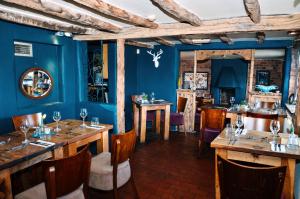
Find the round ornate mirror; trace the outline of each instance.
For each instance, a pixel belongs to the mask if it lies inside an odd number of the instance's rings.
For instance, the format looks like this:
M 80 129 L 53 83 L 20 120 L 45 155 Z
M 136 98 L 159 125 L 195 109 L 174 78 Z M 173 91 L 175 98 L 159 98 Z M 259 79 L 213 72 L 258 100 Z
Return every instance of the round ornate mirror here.
M 52 89 L 53 85 L 53 80 L 49 73 L 43 69 L 39 68 L 30 68 L 30 69 L 24 72 L 20 80 L 20 87 L 24 95 L 30 98 L 37 99 L 39 99 L 45 97 L 49 94 Z

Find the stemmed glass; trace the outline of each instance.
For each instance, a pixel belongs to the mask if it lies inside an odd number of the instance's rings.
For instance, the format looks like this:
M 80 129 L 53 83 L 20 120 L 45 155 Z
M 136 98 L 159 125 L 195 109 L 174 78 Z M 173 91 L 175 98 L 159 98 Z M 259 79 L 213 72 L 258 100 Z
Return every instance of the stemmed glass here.
M 272 120 L 270 123 L 270 129 L 273 135 L 277 135 L 280 129 L 280 122 L 277 120 Z
M 274 109 L 275 111 L 278 110 L 279 106 L 280 106 L 280 102 L 279 101 L 275 101 L 274 105 Z
M 83 122 L 81 126 L 84 127 L 86 126 L 85 121 L 85 119 L 87 116 L 88 115 L 87 110 L 86 108 L 82 108 L 80 112 L 80 115 L 83 120 Z
M 243 125 L 243 119 L 242 115 L 238 114 L 237 116 L 236 125 L 238 127 L 237 132 L 238 134 L 240 132 L 241 128 Z
M 230 102 L 232 108 L 233 106 L 235 101 L 235 97 L 230 97 Z
M 23 120 L 21 124 L 20 129 L 24 134 L 24 141 L 22 141 L 22 144 L 28 144 L 29 142 L 29 140 L 27 138 L 27 133 L 29 130 L 29 124 L 28 120 Z
M 57 132 L 61 130 L 59 127 L 59 122 L 61 118 L 61 113 L 58 111 L 54 111 L 53 114 L 53 119 L 56 123 L 56 127 L 55 131 Z

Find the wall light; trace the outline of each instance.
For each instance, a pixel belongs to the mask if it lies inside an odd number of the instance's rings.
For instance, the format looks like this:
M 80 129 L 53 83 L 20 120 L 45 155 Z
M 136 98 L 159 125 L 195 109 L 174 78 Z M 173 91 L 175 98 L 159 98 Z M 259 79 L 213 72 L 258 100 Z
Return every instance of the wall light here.
M 59 31 L 55 33 L 55 36 L 61 36 L 72 37 L 72 33 L 70 32 L 65 32 Z

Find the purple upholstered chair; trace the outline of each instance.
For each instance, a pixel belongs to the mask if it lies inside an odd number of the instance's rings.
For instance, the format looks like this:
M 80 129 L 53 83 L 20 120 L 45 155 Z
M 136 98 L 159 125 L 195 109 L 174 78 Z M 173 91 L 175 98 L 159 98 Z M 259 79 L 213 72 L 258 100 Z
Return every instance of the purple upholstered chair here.
M 205 143 L 211 143 L 220 133 L 223 129 L 226 116 L 226 109 L 212 108 L 203 108 L 201 111 L 201 128 L 200 133 L 199 148 L 199 152 L 202 153 L 205 145 Z
M 184 122 L 184 112 L 186 107 L 187 101 L 189 99 L 182 97 L 178 97 L 177 108 L 177 112 L 171 112 L 170 115 L 170 125 L 173 126 L 177 126 L 179 128 L 180 125 L 183 125 L 184 127 L 184 131 L 186 134 L 186 130 Z M 163 112 L 161 119 L 164 123 L 164 114 Z

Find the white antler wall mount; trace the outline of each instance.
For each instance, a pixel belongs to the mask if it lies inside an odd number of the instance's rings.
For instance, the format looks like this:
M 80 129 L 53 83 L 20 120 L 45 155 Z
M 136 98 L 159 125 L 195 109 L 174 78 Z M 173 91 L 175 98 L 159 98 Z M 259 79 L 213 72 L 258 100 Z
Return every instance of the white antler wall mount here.
M 160 56 L 163 52 L 162 48 L 161 50 L 160 48 L 159 52 L 155 53 L 157 54 L 153 53 L 152 54 L 152 50 L 146 52 L 149 54 L 153 56 L 153 60 L 152 60 L 154 63 L 155 68 L 158 68 L 159 64 L 159 61 L 158 60 L 162 57 Z

